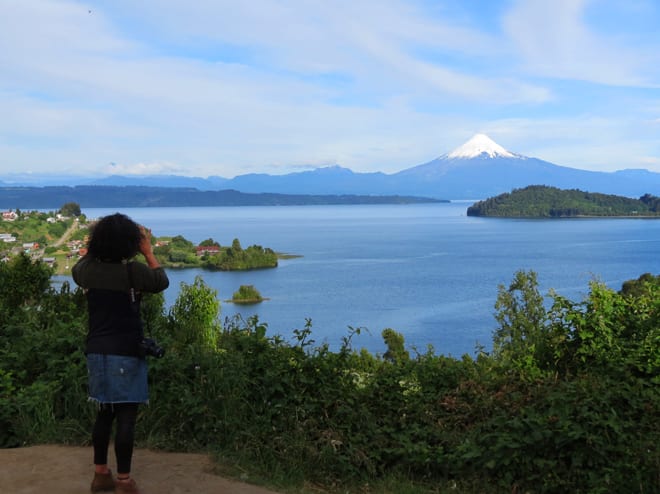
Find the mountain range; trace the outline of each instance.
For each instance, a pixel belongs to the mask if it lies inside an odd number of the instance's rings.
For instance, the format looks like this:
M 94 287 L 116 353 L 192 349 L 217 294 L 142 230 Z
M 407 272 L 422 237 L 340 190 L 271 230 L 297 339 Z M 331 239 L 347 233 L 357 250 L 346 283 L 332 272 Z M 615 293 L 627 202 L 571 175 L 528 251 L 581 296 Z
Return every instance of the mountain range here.
M 660 189 L 660 174 L 642 169 L 629 169 L 613 172 L 599 172 L 582 170 L 558 165 L 539 159 L 525 156 L 508 151 L 484 134 L 477 134 L 465 143 L 452 151 L 428 162 L 389 175 L 381 172 L 359 173 L 337 165 L 282 175 L 258 174 L 243 174 L 230 179 L 217 176 L 204 178 L 173 175 L 125 176 L 114 175 L 95 179 L 70 176 L 42 176 L 0 175 L 0 186 L 94 185 L 113 186 L 184 187 L 203 191 L 234 190 L 246 193 L 260 193 L 326 195 L 404 195 L 456 200 L 465 199 L 481 199 L 531 185 L 543 185 L 566 189 L 575 189 L 637 198 L 646 193 L 657 194 Z

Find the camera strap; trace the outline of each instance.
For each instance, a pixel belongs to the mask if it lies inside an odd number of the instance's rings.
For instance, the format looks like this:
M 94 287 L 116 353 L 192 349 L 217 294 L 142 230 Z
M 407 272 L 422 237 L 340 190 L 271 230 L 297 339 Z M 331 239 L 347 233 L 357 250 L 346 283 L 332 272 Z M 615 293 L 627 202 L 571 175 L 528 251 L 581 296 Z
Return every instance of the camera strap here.
M 126 262 L 129 285 L 129 294 L 130 304 L 132 309 L 136 314 L 140 315 L 140 304 L 142 297 L 141 292 L 135 290 L 133 271 L 132 265 L 135 264 L 131 261 Z M 149 335 L 152 333 L 147 322 L 146 334 Z M 144 326 L 142 329 L 143 334 L 145 333 Z
M 136 312 L 139 312 L 139 305 L 141 298 L 141 294 L 135 290 L 133 272 L 132 266 L 133 262 L 128 262 L 126 263 L 129 285 L 129 296 L 132 309 Z

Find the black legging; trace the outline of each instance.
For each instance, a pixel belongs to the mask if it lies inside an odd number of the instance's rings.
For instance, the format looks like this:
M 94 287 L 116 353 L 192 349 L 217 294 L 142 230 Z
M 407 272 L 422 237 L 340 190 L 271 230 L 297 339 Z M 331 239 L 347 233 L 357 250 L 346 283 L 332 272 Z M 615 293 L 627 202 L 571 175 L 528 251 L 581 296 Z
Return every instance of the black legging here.
M 117 425 L 114 445 L 117 464 L 117 473 L 123 474 L 130 473 L 134 441 L 134 432 L 138 408 L 138 403 L 118 403 L 116 404 L 101 404 L 98 411 L 92 434 L 92 439 L 94 450 L 94 465 L 100 465 L 107 464 L 108 450 L 112 428 L 113 420 L 117 418 Z

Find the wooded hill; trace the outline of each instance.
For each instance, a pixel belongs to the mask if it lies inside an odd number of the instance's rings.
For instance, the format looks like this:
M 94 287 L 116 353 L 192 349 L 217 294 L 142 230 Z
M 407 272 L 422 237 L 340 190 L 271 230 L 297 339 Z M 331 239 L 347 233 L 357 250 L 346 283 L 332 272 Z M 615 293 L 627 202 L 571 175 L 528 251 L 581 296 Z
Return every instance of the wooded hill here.
M 441 202 L 449 202 L 435 199 L 408 196 L 388 195 L 316 195 L 265 193 L 245 193 L 234 190 L 203 191 L 193 188 L 182 188 L 135 186 L 50 186 L 46 187 L 0 187 L 0 208 L 45 209 L 57 207 L 64 203 L 73 201 L 85 208 L 108 207 L 185 207 L 208 206 L 239 206 L 308 205 L 370 204 L 399 204 Z
M 567 217 L 660 217 L 660 197 L 646 194 L 638 199 L 606 194 L 587 192 L 575 189 L 567 190 L 547 186 L 534 185 L 519 189 L 515 189 L 510 193 L 505 193 L 476 203 L 468 208 L 467 216 L 552 218 Z

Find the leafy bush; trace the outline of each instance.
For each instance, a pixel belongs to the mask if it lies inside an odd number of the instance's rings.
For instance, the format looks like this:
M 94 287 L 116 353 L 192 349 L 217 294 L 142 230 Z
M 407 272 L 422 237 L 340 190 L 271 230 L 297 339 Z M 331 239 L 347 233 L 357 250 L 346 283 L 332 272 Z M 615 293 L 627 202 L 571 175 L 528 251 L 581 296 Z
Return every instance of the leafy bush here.
M 263 300 L 263 298 L 258 290 L 252 285 L 241 285 L 237 291 L 233 293 L 232 298 L 233 303 L 252 303 L 259 302 Z
M 402 336 L 390 328 L 382 332 L 388 349 L 383 356 L 352 348 L 351 339 L 361 330 L 350 328 L 338 352 L 314 343 L 309 319 L 302 329 L 294 329 L 292 342 L 268 334 L 268 326 L 256 318 L 219 321 L 217 294 L 198 277 L 192 285 L 183 284 L 175 305 L 165 314 L 162 295 L 144 297 L 143 312 L 146 328 L 167 350 L 164 358 L 150 360 L 151 406 L 141 408 L 137 434 L 139 445 L 179 451 L 211 451 L 222 462 L 290 485 L 311 482 L 330 490 L 369 492 L 387 482 L 411 486 L 408 492 L 503 492 L 555 493 L 660 492 L 660 424 L 659 350 L 660 278 L 644 275 L 617 292 L 593 281 L 587 298 L 575 303 L 551 291 L 546 298 L 538 293 L 534 272 L 518 272 L 509 287 L 502 286 L 496 304 L 499 327 L 494 333 L 494 351 L 458 360 L 432 352 L 409 354 Z M 83 293 L 63 285 L 59 292 L 44 284 L 50 273 L 43 265 L 22 259 L 0 268 L 0 304 L 4 317 L 0 321 L 0 446 L 48 442 L 87 442 L 95 408 L 86 403 L 86 372 L 82 349 L 86 319 Z M 16 290 L 2 289 L 8 281 Z
M 59 212 L 64 216 L 72 216 L 77 217 L 81 216 L 81 209 L 79 204 L 75 202 L 67 202 L 60 208 Z
M 80 434 L 87 426 L 80 426 L 80 418 L 90 416 L 86 398 L 86 374 L 82 349 L 85 328 L 84 305 L 81 291 L 70 292 L 68 283 L 63 284 L 59 292 L 48 286 L 50 269 L 39 262 L 35 263 L 23 256 L 13 260 L 0 271 L 0 287 L 10 282 L 17 289 L 4 291 L 0 304 L 4 308 L 0 332 L 0 421 L 7 416 L 14 417 L 0 431 L 0 445 L 13 446 L 25 443 L 80 440 Z
M 277 267 L 278 261 L 276 253 L 271 248 L 264 248 L 259 245 L 253 245 L 245 249 L 242 248 L 238 239 L 234 239 L 232 246 L 225 249 L 218 254 L 210 256 L 204 261 L 204 266 L 208 268 L 222 270 L 244 270 L 268 268 Z

